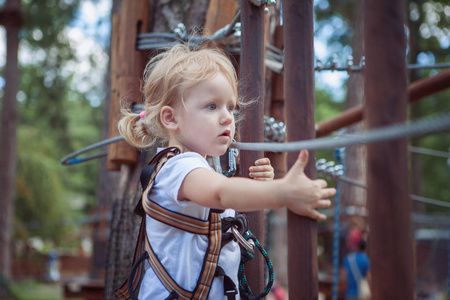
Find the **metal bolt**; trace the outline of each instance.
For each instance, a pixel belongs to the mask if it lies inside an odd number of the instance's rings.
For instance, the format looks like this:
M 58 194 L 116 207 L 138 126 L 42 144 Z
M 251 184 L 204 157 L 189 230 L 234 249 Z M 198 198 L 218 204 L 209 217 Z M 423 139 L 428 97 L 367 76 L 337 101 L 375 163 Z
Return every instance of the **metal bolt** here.
M 179 38 L 183 38 L 187 33 L 187 31 L 185 25 L 183 23 L 179 23 L 175 29 L 174 28 L 174 32 Z

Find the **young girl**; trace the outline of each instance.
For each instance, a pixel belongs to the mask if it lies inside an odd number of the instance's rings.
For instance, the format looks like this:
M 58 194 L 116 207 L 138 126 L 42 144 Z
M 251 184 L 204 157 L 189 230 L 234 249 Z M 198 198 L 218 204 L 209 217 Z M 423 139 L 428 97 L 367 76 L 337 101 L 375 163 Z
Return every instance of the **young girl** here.
M 160 141 L 167 146 L 179 146 L 182 153 L 170 158 L 157 173 L 152 186 L 143 195 L 161 208 L 207 222 L 211 210 L 224 210 L 220 218 L 235 217 L 235 210 L 242 212 L 285 207 L 298 214 L 317 220 L 324 220 L 326 216 L 315 210 L 330 207 L 330 201 L 325 199 L 334 195 L 335 189 L 327 188 L 325 180 L 309 180 L 303 171 L 308 159 L 308 151 L 302 151 L 297 161 L 284 178 L 272 181 L 273 170 L 268 159 L 257 160 L 251 168 L 249 176 L 257 180 L 246 178 L 228 178 L 214 171 L 207 162 L 206 157 L 223 155 L 232 142 L 235 132 L 235 122 L 233 112 L 239 104 L 236 74 L 230 60 L 218 49 L 203 49 L 192 51 L 186 46 L 177 45 L 153 58 L 146 66 L 143 83 L 143 91 L 145 99 L 145 111 L 140 114 L 126 113 L 119 123 L 119 131 L 131 145 L 140 148 L 147 148 Z M 159 267 L 146 263 L 146 271 L 139 292 L 139 299 L 189 299 L 188 293 L 197 289 L 205 262 L 205 252 L 210 251 L 208 236 L 190 233 L 161 222 L 147 215 L 145 221 L 147 240 L 153 252 L 167 273 L 167 280 L 161 277 Z M 217 264 L 237 287 L 237 276 L 240 259 L 239 244 L 233 240 L 222 247 Z M 224 286 L 225 276 L 218 276 L 212 280 L 208 299 L 227 299 L 225 293 L 229 292 Z M 167 281 L 174 282 L 180 287 L 181 292 L 172 290 Z M 235 297 L 239 300 L 239 292 Z

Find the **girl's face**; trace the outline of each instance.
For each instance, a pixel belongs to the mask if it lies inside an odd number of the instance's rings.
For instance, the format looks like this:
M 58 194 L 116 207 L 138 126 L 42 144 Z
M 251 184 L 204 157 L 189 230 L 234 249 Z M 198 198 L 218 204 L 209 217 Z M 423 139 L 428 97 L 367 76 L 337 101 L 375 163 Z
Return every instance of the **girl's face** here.
M 178 129 L 174 134 L 171 143 L 178 143 L 185 147 L 187 151 L 197 152 L 203 156 L 214 156 L 223 155 L 231 143 L 235 132 L 235 122 L 233 112 L 236 106 L 237 99 L 232 87 L 226 76 L 220 72 L 211 79 L 201 82 L 187 89 L 185 93 L 184 104 L 178 105 L 175 109 L 175 118 L 178 124 Z

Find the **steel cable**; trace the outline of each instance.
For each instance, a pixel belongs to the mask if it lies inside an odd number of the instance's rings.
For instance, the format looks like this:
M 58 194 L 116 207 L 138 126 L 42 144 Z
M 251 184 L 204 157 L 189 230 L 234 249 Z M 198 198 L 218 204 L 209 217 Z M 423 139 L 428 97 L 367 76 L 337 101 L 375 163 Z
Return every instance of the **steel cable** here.
M 234 142 L 232 146 L 241 150 L 280 152 L 291 151 L 299 151 L 303 149 L 312 150 L 318 150 L 331 149 L 343 147 L 391 140 L 407 136 L 410 137 L 415 137 L 442 132 L 446 130 L 450 129 L 450 113 L 445 113 L 437 116 L 422 119 L 412 122 L 384 127 L 349 136 L 341 136 L 338 138 L 332 137 L 285 143 L 250 143 Z M 105 152 L 89 156 L 82 158 L 78 158 L 79 155 L 124 139 L 121 135 L 89 146 L 78 151 L 72 153 L 61 159 L 61 164 L 68 165 L 79 163 L 104 156 Z
M 318 150 L 331 149 L 355 145 L 366 144 L 397 139 L 403 137 L 416 137 L 443 132 L 450 129 L 450 113 L 444 113 L 439 115 L 401 124 L 397 124 L 379 128 L 364 132 L 360 134 L 356 134 L 349 136 L 339 136 L 339 138 L 325 138 L 283 143 L 251 143 L 236 142 L 231 145 L 241 150 L 280 152 L 286 152 L 299 151 L 303 149 L 312 150 Z

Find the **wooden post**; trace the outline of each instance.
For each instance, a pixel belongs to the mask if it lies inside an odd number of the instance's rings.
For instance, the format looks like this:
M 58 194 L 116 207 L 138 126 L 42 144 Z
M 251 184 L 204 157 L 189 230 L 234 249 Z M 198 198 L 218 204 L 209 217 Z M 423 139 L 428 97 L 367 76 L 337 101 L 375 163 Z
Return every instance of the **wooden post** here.
M 367 171 L 369 222 L 370 230 L 368 244 L 369 257 L 371 261 L 372 285 L 372 299 L 413 299 L 413 268 L 412 237 L 410 220 L 411 204 L 408 191 L 407 160 L 407 139 L 403 138 L 392 141 L 367 145 Z M 404 1 L 381 0 L 376 2 L 365 1 L 364 16 L 364 39 L 366 55 L 365 84 L 365 94 L 366 104 L 364 108 L 364 116 L 369 130 L 394 123 L 407 121 L 407 109 L 406 68 L 405 59 L 406 47 L 404 26 L 406 6 Z
M 306 0 L 284 0 L 283 5 L 285 59 L 284 76 L 287 138 L 288 142 L 315 138 L 314 117 L 314 62 L 313 39 L 314 32 L 313 15 L 313 2 Z M 318 295 L 317 231 L 316 221 L 296 215 L 288 210 L 288 259 L 289 293 L 293 299 L 317 299 Z M 306 175 L 311 178 L 315 178 L 314 152 L 310 152 L 310 160 L 305 169 Z M 297 159 L 299 152 L 289 152 L 287 156 L 287 164 L 290 168 Z
M 118 38 L 113 31 L 113 37 L 118 40 L 118 47 L 112 50 L 112 54 L 113 64 L 116 69 L 112 68 L 112 79 L 115 83 L 112 92 L 114 93 L 111 98 L 114 102 L 111 103 L 110 137 L 118 136 L 117 123 L 120 118 L 120 108 L 131 108 L 132 103 L 142 103 L 142 98 L 140 90 L 140 80 L 142 76 L 146 61 L 146 52 L 136 50 L 136 46 L 137 34 L 147 32 L 149 4 L 146 0 L 134 1 L 123 1 L 120 19 L 119 34 Z M 111 167 L 111 163 L 122 164 L 133 164 L 137 162 L 137 151 L 124 141 L 112 144 L 108 149 L 108 162 Z
M 264 106 L 264 12 L 262 7 L 257 7 L 247 0 L 242 0 L 241 5 L 242 40 L 241 47 L 241 96 L 244 102 L 255 102 L 241 111 L 245 117 L 240 126 L 241 138 L 241 142 L 263 142 L 264 136 L 263 120 Z M 246 273 L 247 279 L 251 285 L 252 291 L 261 292 L 264 287 L 264 269 L 263 258 L 256 254 L 254 262 L 257 264 L 250 265 Z M 247 214 L 249 218 L 250 228 L 253 234 L 257 236 L 262 245 L 264 245 L 264 213 L 261 211 Z M 254 163 L 257 159 L 263 157 L 263 151 L 242 151 L 240 154 L 240 166 L 241 176 L 248 176 L 248 170 Z

